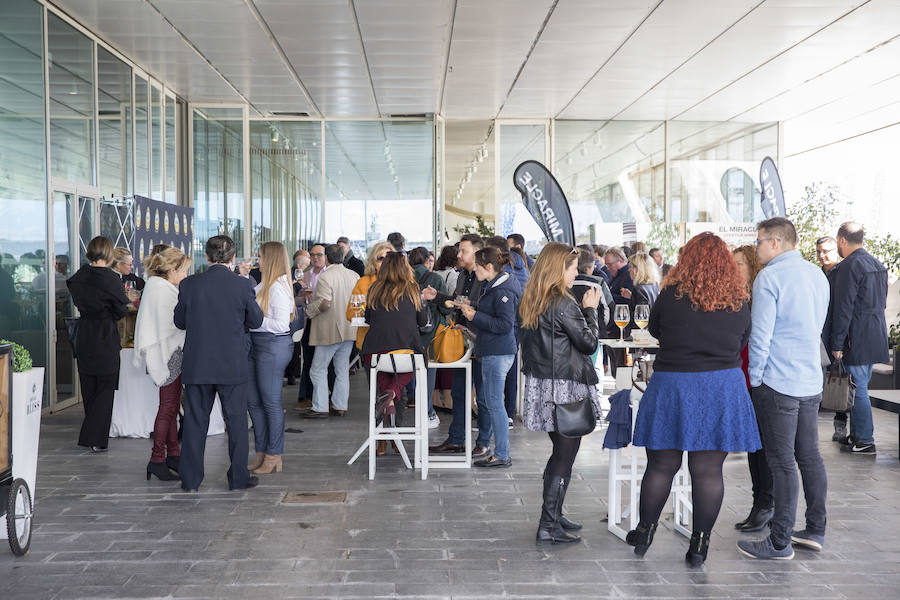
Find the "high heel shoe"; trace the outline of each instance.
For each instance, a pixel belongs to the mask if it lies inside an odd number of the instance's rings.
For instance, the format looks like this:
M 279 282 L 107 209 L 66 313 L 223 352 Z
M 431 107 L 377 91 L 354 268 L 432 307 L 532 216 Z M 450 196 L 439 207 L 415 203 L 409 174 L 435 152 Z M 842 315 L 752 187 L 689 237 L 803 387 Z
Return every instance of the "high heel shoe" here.
M 166 459 L 166 464 L 168 468 L 176 473 L 179 473 L 180 461 L 180 456 L 168 456 Z
M 254 461 L 248 465 L 248 470 L 253 471 L 260 468 L 263 464 L 265 456 L 265 452 L 256 452 Z
M 253 471 L 254 474 L 269 474 L 277 472 L 282 472 L 283 468 L 281 455 L 275 455 L 265 454 L 262 465 Z
M 689 548 L 685 555 L 685 559 L 691 567 L 699 567 L 706 561 L 710 538 L 710 532 L 700 531 L 693 531 L 690 541 Z
M 635 529 L 630 531 L 626 536 L 626 543 L 634 547 L 634 553 L 639 556 L 643 557 L 651 545 L 655 531 L 657 527 L 657 523 L 648 523 L 640 522 Z
M 151 475 L 155 475 L 159 479 L 165 481 L 170 481 L 179 480 L 178 476 L 171 473 L 164 462 L 154 462 L 150 461 L 147 466 L 146 475 L 148 482 L 151 478 Z

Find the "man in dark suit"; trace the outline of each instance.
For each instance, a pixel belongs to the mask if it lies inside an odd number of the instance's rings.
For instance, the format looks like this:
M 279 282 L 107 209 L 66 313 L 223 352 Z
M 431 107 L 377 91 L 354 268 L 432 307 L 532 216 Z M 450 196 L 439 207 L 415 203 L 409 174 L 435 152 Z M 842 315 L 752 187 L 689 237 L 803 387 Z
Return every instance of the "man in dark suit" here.
M 206 252 L 210 267 L 206 272 L 191 276 L 181 282 L 174 317 L 175 326 L 186 331 L 181 379 L 185 383 L 183 436 L 180 464 L 181 487 L 187 491 L 197 491 L 204 477 L 203 461 L 210 415 L 216 393 L 220 399 L 228 437 L 228 449 L 231 466 L 226 475 L 231 490 L 255 487 L 259 478 L 250 475 L 248 469 L 247 384 L 249 373 L 249 340 L 246 330 L 261 326 L 264 315 L 256 301 L 252 281 L 232 272 L 235 252 L 234 241 L 220 234 L 207 240 Z
M 336 244 L 341 247 L 344 256 L 343 261 L 343 265 L 352 271 L 356 272 L 359 277 L 364 277 L 365 264 L 353 254 L 351 247 L 349 238 L 342 236 L 337 239 Z

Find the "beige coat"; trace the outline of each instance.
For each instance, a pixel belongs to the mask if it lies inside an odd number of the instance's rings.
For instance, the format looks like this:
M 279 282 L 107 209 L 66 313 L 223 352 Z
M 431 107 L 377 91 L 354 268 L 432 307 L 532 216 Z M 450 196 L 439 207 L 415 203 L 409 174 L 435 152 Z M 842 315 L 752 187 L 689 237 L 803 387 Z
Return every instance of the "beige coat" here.
M 329 266 L 318 278 L 313 297 L 307 309 L 307 317 L 311 319 L 310 346 L 325 346 L 356 339 L 356 327 L 352 327 L 346 317 L 346 308 L 349 302 L 351 293 L 359 277 L 356 273 L 339 264 Z

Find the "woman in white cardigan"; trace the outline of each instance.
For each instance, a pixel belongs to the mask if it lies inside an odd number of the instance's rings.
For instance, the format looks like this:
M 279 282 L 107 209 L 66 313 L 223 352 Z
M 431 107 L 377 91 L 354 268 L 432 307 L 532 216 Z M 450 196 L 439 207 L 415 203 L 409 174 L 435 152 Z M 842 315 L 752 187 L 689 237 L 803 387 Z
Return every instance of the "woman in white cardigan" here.
M 156 254 L 152 254 L 144 260 L 145 271 L 149 278 L 143 291 L 135 328 L 135 366 L 140 367 L 145 366 L 150 377 L 159 388 L 159 408 L 154 426 L 153 445 L 150 461 L 147 466 L 147 479 L 154 475 L 163 480 L 177 480 L 178 476 L 169 471 L 177 472 L 179 467 L 180 448 L 177 435 L 177 421 L 182 393 L 181 378 L 182 352 L 186 333 L 174 326 L 174 311 L 178 298 L 178 285 L 185 277 L 192 263 L 191 259 L 176 248 L 169 247 Z

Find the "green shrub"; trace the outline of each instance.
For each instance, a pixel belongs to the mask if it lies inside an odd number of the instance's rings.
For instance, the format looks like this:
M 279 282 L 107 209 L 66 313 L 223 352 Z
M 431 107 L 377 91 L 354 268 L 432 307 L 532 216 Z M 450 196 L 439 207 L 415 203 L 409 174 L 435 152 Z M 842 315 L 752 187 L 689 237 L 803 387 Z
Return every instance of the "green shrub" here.
M 16 343 L 5 339 L 0 341 L 0 345 L 7 344 L 13 344 L 13 372 L 16 373 L 27 371 L 32 368 L 32 358 L 27 349 Z

